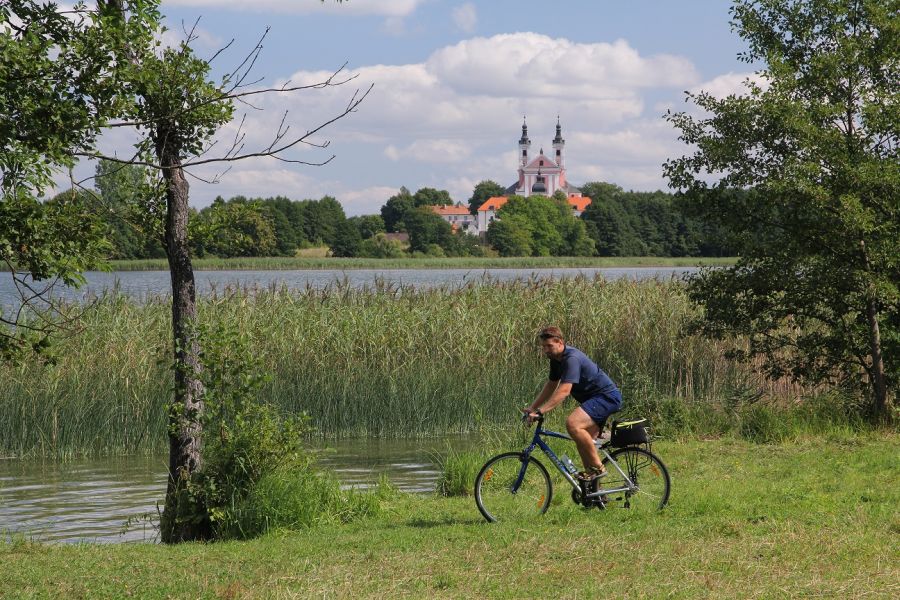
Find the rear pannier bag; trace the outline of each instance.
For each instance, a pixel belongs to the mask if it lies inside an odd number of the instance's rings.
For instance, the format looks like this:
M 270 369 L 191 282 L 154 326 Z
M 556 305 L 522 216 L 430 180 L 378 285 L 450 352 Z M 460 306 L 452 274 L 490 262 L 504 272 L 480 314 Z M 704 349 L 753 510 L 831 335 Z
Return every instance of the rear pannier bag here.
M 647 430 L 649 423 L 646 418 L 635 419 L 619 421 L 613 421 L 612 425 L 611 440 L 612 447 L 622 447 L 634 445 L 645 444 L 649 442 Z

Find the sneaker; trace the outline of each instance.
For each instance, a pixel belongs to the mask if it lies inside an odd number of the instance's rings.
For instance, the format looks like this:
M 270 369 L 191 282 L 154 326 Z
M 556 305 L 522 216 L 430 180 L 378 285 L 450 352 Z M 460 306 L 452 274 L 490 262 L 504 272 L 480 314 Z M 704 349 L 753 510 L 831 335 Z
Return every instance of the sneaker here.
M 600 470 L 593 468 L 589 471 L 582 471 L 577 474 L 576 477 L 584 481 L 592 481 L 600 478 L 605 476 L 609 473 L 605 468 Z

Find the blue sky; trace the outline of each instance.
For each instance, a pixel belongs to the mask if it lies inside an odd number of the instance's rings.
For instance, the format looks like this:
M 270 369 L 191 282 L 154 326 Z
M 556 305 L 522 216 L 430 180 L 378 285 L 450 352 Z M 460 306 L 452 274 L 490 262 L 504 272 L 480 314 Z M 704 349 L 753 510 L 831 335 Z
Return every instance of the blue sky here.
M 237 63 L 267 27 L 272 27 L 254 72 L 262 84 L 314 83 L 345 62 L 355 80 L 339 88 L 269 96 L 255 104 L 265 110 L 239 109 L 239 115 L 247 114 L 247 147 L 265 146 L 285 111 L 294 131 L 307 130 L 340 110 L 357 88 L 375 87 L 357 112 L 326 129 L 315 141 L 331 143 L 326 150 L 303 148 L 291 157 L 313 161 L 335 157 L 326 167 L 295 166 L 268 159 L 237 163 L 214 185 L 192 181 L 191 203 L 200 208 L 216 197 L 282 195 L 297 199 L 334 195 L 350 214 L 374 213 L 402 184 L 414 191 L 424 186 L 448 189 L 455 200 L 465 202 L 476 182 L 490 178 L 506 186 L 516 179 L 516 147 L 523 115 L 527 115 L 533 152 L 550 146 L 558 113 L 563 126 L 569 180 L 576 184 L 602 179 L 636 191 L 665 188 L 660 165 L 668 157 L 688 151 L 661 116 L 669 106 L 682 110 L 685 90 L 707 89 L 718 95 L 736 92 L 753 69 L 736 58 L 745 45 L 730 29 L 727 0 L 544 1 L 520 0 L 465 1 L 453 0 L 350 0 L 341 4 L 316 0 L 163 0 L 171 41 L 200 17 L 195 48 L 206 57 L 233 38 L 236 42 L 214 64 L 221 70 Z M 105 150 L 127 153 L 127 139 L 110 137 L 104 143 Z M 196 167 L 197 176 L 208 179 L 216 174 L 212 167 Z M 236 124 L 223 128 L 222 140 L 234 135 Z

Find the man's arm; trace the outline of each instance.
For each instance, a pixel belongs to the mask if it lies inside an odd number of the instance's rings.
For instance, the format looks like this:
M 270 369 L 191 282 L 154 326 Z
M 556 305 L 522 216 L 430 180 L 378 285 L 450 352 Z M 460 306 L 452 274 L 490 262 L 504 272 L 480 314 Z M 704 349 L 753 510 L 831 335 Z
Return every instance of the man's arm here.
M 548 412 L 557 406 L 571 393 L 572 383 L 568 383 L 562 382 L 557 385 L 549 398 L 540 406 L 537 408 L 541 408 L 543 413 L 547 413 Z
M 537 397 L 525 410 L 526 414 L 529 414 L 540 408 L 551 396 L 557 387 L 559 383 L 558 381 L 548 380 L 544 385 Z
M 542 390 L 534 402 L 523 411 L 529 418 L 530 423 L 532 413 L 540 409 L 544 415 L 561 403 L 569 394 L 572 387 L 572 383 L 561 383 L 557 381 L 548 380 L 545 384 Z

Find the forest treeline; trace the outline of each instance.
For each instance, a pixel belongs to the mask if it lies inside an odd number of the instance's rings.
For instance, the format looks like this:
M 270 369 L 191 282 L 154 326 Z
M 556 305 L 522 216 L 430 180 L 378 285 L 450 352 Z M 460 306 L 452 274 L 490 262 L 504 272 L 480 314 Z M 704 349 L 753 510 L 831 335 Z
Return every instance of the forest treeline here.
M 196 257 L 237 257 L 292 256 L 304 248 L 327 246 L 333 256 L 387 258 L 410 256 L 730 256 L 728 242 L 717 229 L 693 217 L 682 199 L 664 191 L 634 192 L 606 182 L 590 182 L 581 188 L 593 201 L 580 217 L 575 217 L 563 194 L 552 196 L 511 197 L 492 222 L 484 239 L 455 230 L 430 207 L 454 204 L 448 191 L 425 187 L 413 192 L 403 188 L 384 202 L 378 214 L 348 217 L 339 201 L 331 196 L 300 200 L 282 196 L 265 198 L 219 197 L 209 206 L 193 211 L 189 222 L 190 243 Z M 154 195 L 154 184 L 141 167 L 101 162 L 97 168 L 95 190 L 67 191 L 56 196 L 55 201 L 75 201 L 87 204 L 107 235 L 109 259 L 163 258 L 165 254 L 162 244 L 162 224 L 136 209 Z M 485 180 L 477 185 L 467 203 L 473 215 L 484 200 L 503 191 L 501 185 Z

